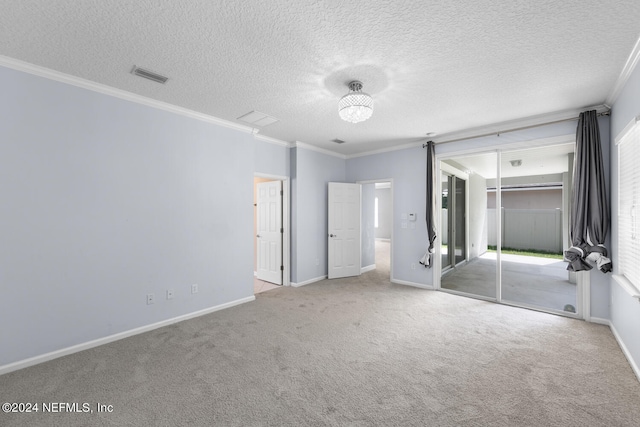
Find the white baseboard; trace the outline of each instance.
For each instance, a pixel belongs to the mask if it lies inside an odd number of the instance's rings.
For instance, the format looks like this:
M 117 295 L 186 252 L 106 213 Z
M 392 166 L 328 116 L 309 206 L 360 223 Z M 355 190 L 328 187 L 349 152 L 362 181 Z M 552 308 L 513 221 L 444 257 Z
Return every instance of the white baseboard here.
M 590 322 L 607 326 L 610 328 L 618 344 L 630 365 L 634 373 L 640 382 L 640 369 L 625 345 L 613 324 L 609 319 L 597 318 L 591 317 Z
M 612 322 L 609 322 L 609 325 L 612 332 L 617 341 L 617 342 L 630 365 L 639 382 L 640 380 L 640 369 L 625 345 Z
M 428 285 L 412 282 L 394 279 L 391 279 L 390 281 L 397 284 L 414 287 L 424 289 L 431 290 L 435 290 L 435 289 L 432 285 Z
M 361 269 L 361 274 L 365 273 L 369 271 L 375 270 L 377 265 L 373 264 L 365 267 L 363 267 Z
M 589 322 L 603 325 L 607 326 L 611 326 L 611 321 L 608 319 L 592 317 L 590 317 Z
M 314 283 L 320 281 L 321 281 L 327 278 L 326 274 L 325 276 L 322 276 L 308 280 L 303 282 L 297 283 L 291 282 L 291 286 L 294 287 L 299 287 Z
M 5 365 L 0 366 L 0 375 L 52 360 L 61 357 L 92 348 L 156 329 L 186 320 L 245 303 L 250 302 L 255 300 L 255 296 L 252 296 L 183 315 L 162 321 L 125 331 L 105 337 L 72 346 Z

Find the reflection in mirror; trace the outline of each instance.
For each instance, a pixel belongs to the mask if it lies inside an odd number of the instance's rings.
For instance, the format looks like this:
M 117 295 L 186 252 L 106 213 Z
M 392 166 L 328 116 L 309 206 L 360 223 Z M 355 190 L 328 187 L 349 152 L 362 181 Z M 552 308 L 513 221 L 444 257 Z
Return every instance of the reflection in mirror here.
M 495 239 L 495 217 L 487 207 L 487 194 L 495 177 L 497 156 L 494 152 L 462 157 L 442 161 L 443 176 L 442 180 L 443 190 L 447 192 L 447 204 L 445 208 L 443 195 L 443 203 L 441 227 L 443 268 L 442 269 L 441 288 L 456 292 L 492 299 L 496 298 L 496 253 L 488 250 L 488 242 Z

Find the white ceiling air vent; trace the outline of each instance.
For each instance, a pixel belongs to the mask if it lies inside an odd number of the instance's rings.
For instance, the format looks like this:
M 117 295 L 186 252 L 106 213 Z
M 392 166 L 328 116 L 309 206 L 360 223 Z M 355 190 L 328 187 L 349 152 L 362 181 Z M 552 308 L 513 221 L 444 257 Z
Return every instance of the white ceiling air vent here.
M 330 141 L 338 144 L 342 144 L 346 142 L 344 140 L 336 139 L 338 138 L 332 140 Z
M 134 66 L 131 72 L 135 75 L 154 81 L 163 84 L 168 80 L 168 77 L 163 76 L 154 72 L 147 70 Z

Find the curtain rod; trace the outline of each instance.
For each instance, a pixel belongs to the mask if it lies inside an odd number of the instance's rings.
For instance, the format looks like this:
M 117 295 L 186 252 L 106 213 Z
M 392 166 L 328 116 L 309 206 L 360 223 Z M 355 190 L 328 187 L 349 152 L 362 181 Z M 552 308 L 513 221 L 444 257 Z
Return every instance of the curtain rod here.
M 496 135 L 500 137 L 500 134 L 513 132 L 523 130 L 534 128 L 547 125 L 565 122 L 570 121 L 574 121 L 579 119 L 579 117 L 573 117 L 571 118 L 558 120 L 532 125 L 509 129 L 503 131 L 497 132 L 493 132 L 489 133 L 454 139 L 435 142 L 435 144 L 441 144 L 460 141 L 477 138 L 479 138 Z M 603 112 L 597 113 L 597 117 L 610 116 L 612 110 L 608 110 Z M 427 148 L 427 143 L 422 144 L 422 148 Z

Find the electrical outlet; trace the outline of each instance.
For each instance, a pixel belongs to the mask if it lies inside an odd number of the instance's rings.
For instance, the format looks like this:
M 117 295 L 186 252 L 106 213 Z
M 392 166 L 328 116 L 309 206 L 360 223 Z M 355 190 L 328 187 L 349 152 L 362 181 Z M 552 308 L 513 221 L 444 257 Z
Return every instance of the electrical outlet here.
M 198 293 L 198 284 L 192 284 L 191 287 L 191 293 L 194 294 Z
M 155 304 L 154 303 L 154 294 L 147 294 L 147 305 Z
M 318 258 L 316 258 L 316 266 L 319 266 L 320 262 Z
M 416 264 L 414 263 L 411 264 L 411 269 L 414 270 L 416 269 Z
M 167 290 L 166 292 L 166 296 L 167 300 L 173 299 L 174 295 L 174 291 L 172 290 Z

